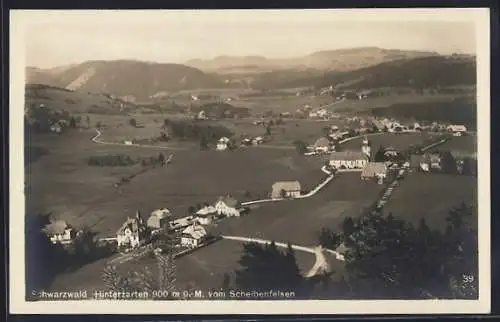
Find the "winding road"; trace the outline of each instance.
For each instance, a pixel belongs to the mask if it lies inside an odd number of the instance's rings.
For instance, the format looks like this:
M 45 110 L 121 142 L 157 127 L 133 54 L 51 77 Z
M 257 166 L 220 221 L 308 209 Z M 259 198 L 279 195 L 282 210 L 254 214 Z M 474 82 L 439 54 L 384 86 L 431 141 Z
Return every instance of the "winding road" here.
M 320 274 L 330 272 L 330 267 L 324 253 L 328 253 L 334 255 L 336 259 L 340 261 L 344 261 L 344 256 L 338 252 L 330 249 L 326 249 L 320 246 L 312 247 L 307 247 L 298 245 L 290 244 L 291 248 L 296 251 L 306 252 L 315 255 L 316 258 L 315 263 L 311 269 L 304 275 L 307 277 L 311 277 Z M 273 241 L 254 238 L 245 237 L 237 236 L 230 236 L 222 235 L 221 238 L 226 240 L 230 240 L 247 243 L 251 242 L 256 243 L 263 245 L 268 245 Z M 281 242 L 274 242 L 277 247 L 284 248 L 288 248 L 288 244 Z

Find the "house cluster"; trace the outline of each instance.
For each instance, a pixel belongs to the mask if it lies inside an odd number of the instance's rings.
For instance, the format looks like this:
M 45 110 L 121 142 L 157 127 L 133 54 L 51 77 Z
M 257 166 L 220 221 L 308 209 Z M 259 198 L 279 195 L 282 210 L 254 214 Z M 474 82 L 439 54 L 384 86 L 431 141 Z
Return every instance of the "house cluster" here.
M 190 248 L 194 248 L 198 247 L 208 240 L 209 236 L 206 226 L 226 217 L 238 217 L 247 210 L 236 199 L 228 195 L 217 199 L 213 205 L 206 204 L 191 215 L 184 217 L 174 219 L 171 213 L 168 209 L 164 208 L 153 211 L 147 220 L 143 219 L 139 211 L 137 211 L 135 217 L 128 217 L 116 233 L 116 240 L 119 247 L 124 247 L 128 249 L 137 248 L 150 242 L 155 237 L 165 231 L 172 231 L 176 233 L 178 238 L 178 246 Z
M 216 146 L 216 150 L 219 151 L 224 151 L 236 148 L 237 144 L 230 138 L 226 137 L 222 137 L 217 141 Z M 256 146 L 262 144 L 266 141 L 266 138 L 262 136 L 258 136 L 254 137 L 246 137 L 241 140 L 240 147 L 253 146 L 251 145 Z
M 330 153 L 329 165 L 332 169 L 343 170 L 359 170 L 361 173 L 361 180 L 377 180 L 381 185 L 386 179 L 390 168 L 390 164 L 383 162 L 376 162 L 372 161 L 372 156 L 371 145 L 367 137 L 365 136 L 362 141 L 361 151 L 338 151 Z
M 410 158 L 409 167 L 414 170 L 422 172 L 441 172 L 444 167 L 444 159 L 447 157 L 444 152 L 430 152 L 419 155 L 412 155 Z M 451 152 L 448 156 L 456 173 L 461 174 L 466 172 L 475 173 L 477 166 L 477 156 L 474 154 L 465 154 L 458 152 Z M 469 170 L 465 168 L 469 166 Z
M 261 136 L 255 136 L 257 137 L 247 138 L 249 137 L 242 139 L 241 144 L 242 146 L 259 145 L 264 143 L 265 142 L 265 138 Z
M 330 138 L 322 137 L 318 139 L 317 139 L 313 145 L 307 147 L 306 150 L 305 155 L 318 155 L 327 154 L 333 151 L 335 151 L 335 144 Z
M 464 135 L 467 131 L 467 126 L 460 124 L 446 124 L 437 122 L 433 122 L 429 124 L 422 124 L 418 122 L 402 122 L 394 119 L 386 118 L 374 117 L 369 118 L 365 122 L 370 124 L 379 131 L 386 131 L 392 133 L 401 133 L 425 131 L 442 132 L 447 132 L 451 133 L 456 136 L 460 136 Z

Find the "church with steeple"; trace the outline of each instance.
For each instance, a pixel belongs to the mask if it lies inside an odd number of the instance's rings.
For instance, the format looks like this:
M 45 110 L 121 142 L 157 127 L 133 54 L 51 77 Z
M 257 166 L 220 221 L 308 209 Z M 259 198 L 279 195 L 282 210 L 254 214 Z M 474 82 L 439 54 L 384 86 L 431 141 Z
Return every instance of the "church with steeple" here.
M 138 247 L 145 242 L 148 236 L 148 230 L 145 222 L 141 215 L 140 211 L 138 209 L 134 218 L 127 217 L 127 219 L 116 233 L 118 246 L 128 246 L 132 248 Z

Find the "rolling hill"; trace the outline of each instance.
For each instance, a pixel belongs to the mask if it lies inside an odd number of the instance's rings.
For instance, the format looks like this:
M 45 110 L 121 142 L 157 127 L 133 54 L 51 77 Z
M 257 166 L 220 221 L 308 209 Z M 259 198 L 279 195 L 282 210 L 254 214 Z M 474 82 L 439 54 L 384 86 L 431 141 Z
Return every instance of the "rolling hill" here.
M 77 91 L 73 91 L 63 88 L 39 84 L 27 84 L 25 87 L 25 113 L 38 107 L 42 104 L 51 110 L 62 111 L 67 111 L 71 113 L 86 113 L 123 115 L 128 111 L 135 108 L 134 104 L 120 99 L 107 94 L 91 93 Z
M 121 97 L 125 97 L 131 101 L 147 99 L 151 96 L 162 91 L 175 91 L 187 89 L 216 87 L 222 84 L 218 77 L 204 73 L 198 69 L 178 64 L 164 64 L 125 60 L 118 60 L 114 61 L 90 61 L 60 69 L 44 70 L 33 68 L 27 68 L 27 83 L 44 84 L 64 88 L 71 90 L 98 93 L 109 93 Z

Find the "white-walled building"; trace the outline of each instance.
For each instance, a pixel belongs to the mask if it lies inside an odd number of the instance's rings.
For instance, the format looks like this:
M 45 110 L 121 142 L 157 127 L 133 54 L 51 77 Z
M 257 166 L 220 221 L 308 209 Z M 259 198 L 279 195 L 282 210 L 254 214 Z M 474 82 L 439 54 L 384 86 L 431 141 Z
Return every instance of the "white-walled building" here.
M 214 218 L 217 214 L 217 209 L 213 206 L 211 205 L 203 207 L 196 212 L 196 220 L 199 224 L 204 225 L 208 225 L 212 223 L 214 219 Z
M 72 242 L 76 235 L 76 231 L 63 220 L 58 220 L 53 222 L 52 222 L 43 228 L 42 231 L 49 237 L 50 241 L 54 244 L 59 243 L 64 244 Z
M 216 145 L 216 150 L 221 151 L 227 150 L 229 147 L 230 139 L 226 137 L 223 137 L 219 139 Z
M 182 231 L 181 238 L 181 245 L 186 247 L 195 248 L 199 246 L 206 240 L 208 234 L 204 227 L 195 223 L 194 223 Z
M 236 216 L 236 217 L 240 216 L 240 203 L 234 198 L 230 196 L 226 196 L 224 197 L 220 197 L 217 201 L 214 206 L 216 210 L 217 214 L 226 216 L 227 217 L 232 217 Z
M 365 153 L 361 152 L 345 151 L 339 152 L 332 152 L 330 155 L 330 159 L 329 163 L 332 168 L 337 169 L 362 169 L 368 162 L 368 157 Z
M 295 198 L 300 197 L 301 193 L 301 186 L 299 181 L 283 181 L 281 182 L 275 182 L 272 186 L 271 198 L 273 199 L 277 199 L 285 197 L 286 198 Z

